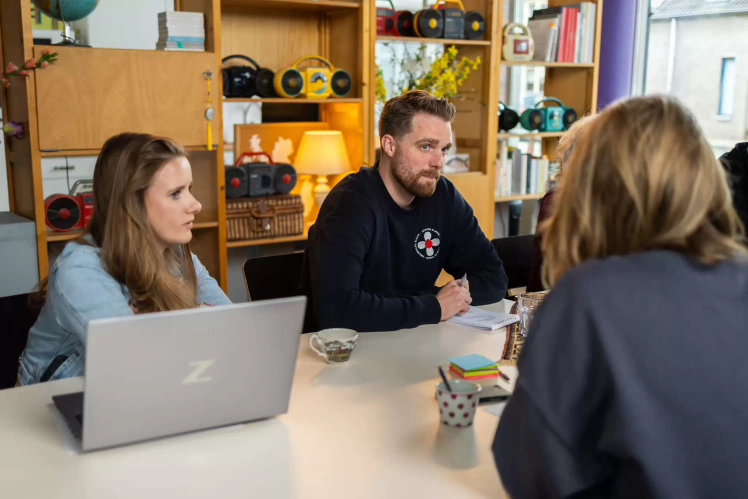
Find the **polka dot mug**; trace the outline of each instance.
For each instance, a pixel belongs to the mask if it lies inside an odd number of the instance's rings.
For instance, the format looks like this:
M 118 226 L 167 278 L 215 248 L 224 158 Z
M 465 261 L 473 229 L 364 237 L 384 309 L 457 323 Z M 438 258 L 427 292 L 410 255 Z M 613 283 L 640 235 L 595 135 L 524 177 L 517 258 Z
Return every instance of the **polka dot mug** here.
M 472 426 L 478 405 L 481 386 L 472 382 L 460 380 L 450 380 L 449 384 L 452 390 L 451 393 L 442 381 L 436 387 L 436 396 L 442 424 L 457 427 L 468 427 Z

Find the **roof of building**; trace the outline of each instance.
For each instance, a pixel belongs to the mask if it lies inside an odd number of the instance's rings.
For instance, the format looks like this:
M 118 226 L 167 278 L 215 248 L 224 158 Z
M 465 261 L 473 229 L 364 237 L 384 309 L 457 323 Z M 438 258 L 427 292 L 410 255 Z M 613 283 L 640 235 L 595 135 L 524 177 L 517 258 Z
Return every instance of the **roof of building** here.
M 660 6 L 655 9 L 651 17 L 653 19 L 666 19 L 680 17 L 694 17 L 718 15 L 733 14 L 748 14 L 748 0 L 664 0 Z

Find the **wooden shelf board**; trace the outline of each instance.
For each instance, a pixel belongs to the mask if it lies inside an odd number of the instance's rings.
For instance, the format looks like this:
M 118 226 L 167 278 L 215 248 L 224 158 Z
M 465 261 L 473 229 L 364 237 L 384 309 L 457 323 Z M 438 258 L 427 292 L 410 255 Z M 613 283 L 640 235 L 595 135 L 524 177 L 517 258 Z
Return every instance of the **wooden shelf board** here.
M 227 248 L 236 248 L 257 246 L 273 244 L 277 244 L 297 242 L 305 241 L 308 236 L 306 232 L 300 235 L 260 239 L 244 241 L 229 241 L 225 244 Z
M 359 9 L 362 5 L 360 1 L 328 0 L 221 0 L 222 7 L 245 8 L 286 9 L 296 11 L 301 10 L 305 11 L 322 12 L 344 11 L 354 9 Z
M 429 44 L 458 45 L 490 46 L 491 42 L 487 40 L 475 40 L 453 39 L 422 38 L 418 37 L 385 36 L 377 36 L 377 42 L 395 42 L 406 43 Z
M 84 233 L 84 229 L 76 229 L 66 232 L 57 232 L 47 226 L 47 242 L 54 242 L 69 241 L 75 239 L 79 237 Z
M 503 66 L 540 66 L 548 68 L 576 68 L 583 69 L 596 67 L 594 63 L 576 63 L 554 62 L 532 61 L 510 61 L 502 60 L 500 64 Z
M 540 138 L 538 139 L 546 138 L 556 138 L 561 137 L 567 132 L 529 132 L 524 133 L 514 133 L 510 132 L 504 133 L 499 133 L 497 137 L 501 139 L 522 138 Z
M 100 149 L 72 149 L 68 150 L 41 151 L 41 158 L 63 157 L 98 156 L 101 151 Z M 184 149 L 190 152 L 197 152 L 208 151 L 207 146 L 184 146 Z M 217 151 L 218 144 L 214 142 L 213 151 Z
M 468 172 L 449 173 L 445 173 L 444 175 L 449 178 L 458 177 L 464 178 L 465 177 L 477 177 L 484 176 L 484 173 L 481 171 L 466 171 Z
M 41 157 L 44 158 L 57 157 L 61 157 L 92 156 L 96 156 L 100 153 L 100 149 L 80 149 L 76 150 L 63 150 L 45 151 L 41 151 Z
M 69 241 L 77 238 L 84 233 L 84 229 L 76 229 L 66 232 L 57 232 L 47 227 L 47 242 L 58 242 Z M 218 221 L 213 222 L 205 222 L 195 223 L 193 226 L 193 230 L 205 229 L 218 227 Z
M 201 222 L 193 223 L 193 230 L 205 229 L 212 228 L 216 228 L 218 227 L 218 223 L 219 222 L 216 221 L 212 222 Z
M 226 103 L 253 103 L 276 104 L 325 104 L 348 103 L 363 103 L 363 98 L 339 98 L 331 97 L 327 99 L 290 98 L 225 98 L 222 100 Z
M 503 197 L 495 197 L 495 202 L 498 203 L 508 202 L 520 200 L 537 200 L 542 198 L 546 194 L 544 193 L 542 194 L 532 194 L 518 195 L 514 195 Z

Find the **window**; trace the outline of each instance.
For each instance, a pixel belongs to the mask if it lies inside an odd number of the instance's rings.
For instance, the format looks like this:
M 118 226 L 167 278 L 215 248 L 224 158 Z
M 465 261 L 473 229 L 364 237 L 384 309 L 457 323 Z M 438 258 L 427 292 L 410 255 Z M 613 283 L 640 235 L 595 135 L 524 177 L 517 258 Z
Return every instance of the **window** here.
M 723 58 L 721 68 L 721 78 L 719 102 L 719 117 L 731 118 L 733 114 L 733 110 L 735 90 L 735 76 L 736 58 Z
M 714 152 L 718 156 L 734 148 L 737 143 L 748 140 L 748 58 L 737 56 L 748 52 L 748 2 L 663 0 L 640 0 L 637 32 L 641 34 L 637 39 L 641 48 L 635 52 L 635 93 L 646 95 L 667 94 L 677 97 L 694 114 Z

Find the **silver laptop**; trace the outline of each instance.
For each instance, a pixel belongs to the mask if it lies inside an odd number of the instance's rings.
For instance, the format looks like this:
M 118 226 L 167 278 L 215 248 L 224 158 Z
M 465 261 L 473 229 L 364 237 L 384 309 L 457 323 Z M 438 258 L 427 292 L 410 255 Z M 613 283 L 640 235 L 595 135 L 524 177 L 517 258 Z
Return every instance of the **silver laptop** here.
M 85 451 L 98 449 L 181 433 L 266 418 L 287 412 L 290 398 L 306 305 L 306 296 L 290 298 L 92 321 L 87 328 L 86 366 L 84 392 L 52 397 L 54 402 Z

